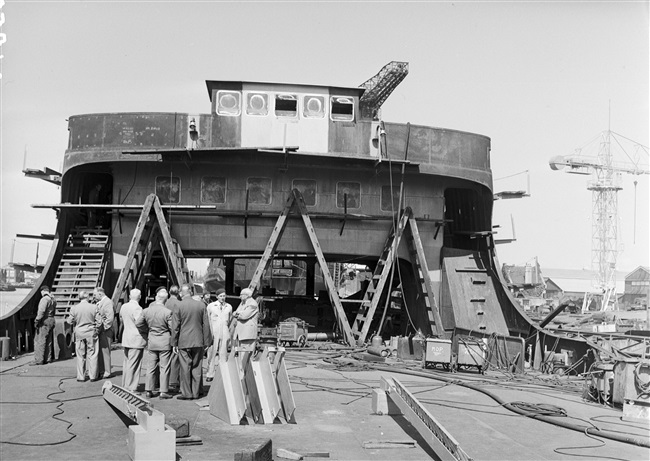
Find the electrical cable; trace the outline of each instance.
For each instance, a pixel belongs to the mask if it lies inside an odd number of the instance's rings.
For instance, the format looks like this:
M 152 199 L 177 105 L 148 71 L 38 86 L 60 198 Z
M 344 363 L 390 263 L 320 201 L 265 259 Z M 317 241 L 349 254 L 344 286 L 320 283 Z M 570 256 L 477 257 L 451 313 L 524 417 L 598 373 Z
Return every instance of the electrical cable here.
M 589 438 L 597 441 L 601 443 L 598 445 L 575 447 L 563 447 L 555 448 L 554 451 L 559 454 L 571 456 L 584 457 L 592 459 L 596 458 L 601 459 L 608 459 L 620 461 L 628 461 L 627 459 L 621 458 L 602 456 L 591 454 L 583 454 L 569 453 L 565 450 L 576 450 L 592 448 L 599 448 L 605 446 L 605 442 L 589 434 L 585 428 L 584 434 Z
M 650 448 L 650 441 L 642 440 L 638 438 L 625 435 L 620 435 L 604 429 L 582 426 L 541 414 L 528 412 L 520 409 L 518 407 L 506 402 L 498 396 L 492 392 L 472 384 L 457 382 L 458 385 L 469 388 L 482 393 L 490 397 L 504 407 L 518 414 L 568 429 L 580 432 L 585 432 L 612 440 L 642 447 Z M 380 371 L 395 373 L 401 373 L 423 377 L 430 377 L 434 379 L 445 381 L 453 381 L 449 379 L 441 377 L 435 377 L 425 373 L 408 370 L 402 370 L 389 367 L 370 364 L 370 367 Z
M 0 444 L 5 444 L 21 446 L 32 446 L 36 447 L 41 446 L 54 446 L 66 443 L 77 437 L 75 433 L 71 432 L 69 428 L 73 426 L 73 423 L 59 417 L 59 415 L 63 414 L 64 410 L 61 408 L 66 401 L 51 398 L 52 395 L 64 393 L 67 392 L 61 388 L 63 381 L 76 378 L 67 377 L 59 379 L 58 387 L 59 391 L 52 392 L 45 397 L 53 402 L 50 403 L 58 403 L 57 407 L 58 413 L 53 414 L 51 418 L 68 424 L 66 431 L 70 436 L 68 439 L 56 442 L 48 443 L 25 443 L 0 440 Z

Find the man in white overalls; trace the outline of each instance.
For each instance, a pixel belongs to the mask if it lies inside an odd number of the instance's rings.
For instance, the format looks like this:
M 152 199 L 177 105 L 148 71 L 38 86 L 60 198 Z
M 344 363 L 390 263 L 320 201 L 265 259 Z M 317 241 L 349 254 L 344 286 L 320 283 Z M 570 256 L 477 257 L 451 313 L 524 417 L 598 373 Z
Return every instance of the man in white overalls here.
M 207 313 L 213 338 L 213 343 L 208 353 L 208 367 L 206 381 L 209 382 L 213 381 L 215 370 L 215 361 L 217 354 L 220 360 L 225 360 L 227 356 L 227 344 L 230 337 L 229 330 L 229 326 L 232 316 L 232 306 L 226 302 L 226 294 L 224 289 L 220 289 L 216 291 L 217 301 L 210 303 L 207 307 Z

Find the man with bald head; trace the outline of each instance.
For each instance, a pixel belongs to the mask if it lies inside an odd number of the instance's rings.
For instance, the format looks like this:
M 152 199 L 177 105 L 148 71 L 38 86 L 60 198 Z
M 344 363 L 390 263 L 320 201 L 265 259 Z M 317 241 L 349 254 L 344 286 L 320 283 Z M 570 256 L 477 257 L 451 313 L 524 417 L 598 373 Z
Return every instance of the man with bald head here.
M 181 394 L 176 399 L 185 400 L 198 399 L 201 393 L 202 375 L 202 361 L 205 350 L 211 343 L 211 334 L 205 306 L 203 302 L 192 298 L 191 287 L 186 284 L 181 287 L 181 295 L 182 299 L 178 310 L 174 312 L 174 334 L 172 339 L 174 348 L 179 354 L 180 372 L 180 386 Z
M 89 294 L 86 290 L 79 292 L 79 303 L 71 307 L 70 311 L 65 321 L 74 327 L 75 347 L 77 359 L 77 381 L 84 382 L 87 373 L 91 381 L 98 381 L 98 354 L 99 350 L 98 341 L 98 331 L 100 324 L 100 320 L 97 314 L 96 306 L 89 302 Z
M 129 296 L 129 302 L 122 305 L 119 315 L 123 326 L 122 343 L 124 353 L 122 383 L 122 387 L 136 394 L 140 377 L 143 354 L 146 343 L 145 339 L 136 326 L 136 324 L 142 314 L 143 310 L 139 303 L 141 296 L 141 291 L 138 289 L 131 289 Z
M 172 351 L 171 341 L 172 335 L 172 312 L 164 305 L 168 298 L 168 293 L 165 287 L 161 286 L 156 291 L 155 301 L 149 305 L 137 322 L 137 326 L 140 331 L 148 335 L 147 352 L 147 374 L 145 387 L 147 399 L 154 397 L 154 391 L 158 377 L 160 385 L 160 399 L 170 399 L 169 386 L 170 363 Z

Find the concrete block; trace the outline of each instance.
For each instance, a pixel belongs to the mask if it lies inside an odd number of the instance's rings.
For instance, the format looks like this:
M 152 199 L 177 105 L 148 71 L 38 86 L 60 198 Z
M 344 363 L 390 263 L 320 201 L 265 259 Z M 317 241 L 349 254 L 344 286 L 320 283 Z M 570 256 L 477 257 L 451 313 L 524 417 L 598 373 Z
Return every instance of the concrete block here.
M 128 427 L 127 449 L 129 457 L 134 461 L 176 461 L 175 441 L 176 435 L 173 429 L 167 428 L 163 431 L 148 431 L 139 425 L 133 425 Z
M 176 431 L 176 438 L 184 438 L 190 436 L 190 430 L 189 421 L 185 418 L 180 417 L 173 415 L 166 415 L 165 421 L 167 425 Z
M 379 389 L 373 389 L 372 398 L 372 413 L 379 415 L 398 415 L 402 413 L 397 406 L 389 399 L 387 397 L 386 391 Z
M 234 457 L 234 461 L 273 461 L 273 456 L 272 443 L 271 439 L 269 439 L 261 444 L 250 446 L 246 448 L 240 452 L 235 453 Z

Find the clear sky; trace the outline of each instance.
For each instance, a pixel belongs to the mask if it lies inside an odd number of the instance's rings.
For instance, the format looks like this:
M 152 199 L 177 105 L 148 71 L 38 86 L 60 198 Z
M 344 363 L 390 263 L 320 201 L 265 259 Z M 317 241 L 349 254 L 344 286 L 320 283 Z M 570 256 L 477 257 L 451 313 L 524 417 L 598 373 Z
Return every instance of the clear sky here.
M 591 229 L 592 199 L 585 177 L 550 170 L 547 162 L 551 156 L 570 154 L 610 126 L 612 130 L 645 146 L 649 146 L 649 2 L 156 2 L 36 2 L 7 0 L 1 11 L 6 19 L 0 30 L 8 39 L 0 49 L 1 59 L 1 265 L 9 262 L 15 233 L 54 233 L 55 211 L 31 208 L 30 204 L 59 202 L 58 187 L 22 176 L 23 154 L 27 149 L 27 167 L 60 169 L 67 144 L 67 118 L 72 115 L 101 112 L 159 111 L 209 113 L 210 105 L 205 80 L 243 80 L 357 86 L 391 60 L 410 62 L 410 73 L 383 106 L 382 117 L 387 121 L 429 125 L 478 133 L 491 137 L 495 189 L 526 189 L 529 179 L 531 198 L 495 202 L 495 221 L 504 226 L 497 237 L 511 237 L 510 214 L 514 218 L 517 241 L 497 248 L 501 263 L 522 264 L 536 256 L 543 267 L 578 269 L 591 267 Z M 627 271 L 649 263 L 649 176 L 623 176 L 623 190 L 619 194 L 619 269 Z M 31 262 L 35 258 L 36 241 L 17 240 L 14 261 Z M 41 243 L 39 262 L 45 262 L 50 243 Z

